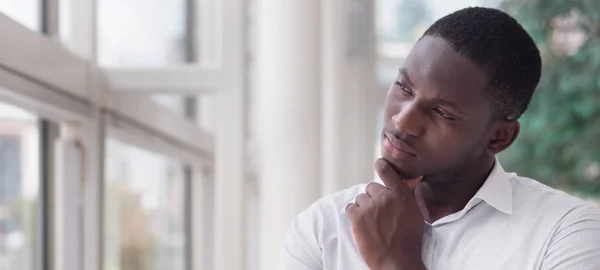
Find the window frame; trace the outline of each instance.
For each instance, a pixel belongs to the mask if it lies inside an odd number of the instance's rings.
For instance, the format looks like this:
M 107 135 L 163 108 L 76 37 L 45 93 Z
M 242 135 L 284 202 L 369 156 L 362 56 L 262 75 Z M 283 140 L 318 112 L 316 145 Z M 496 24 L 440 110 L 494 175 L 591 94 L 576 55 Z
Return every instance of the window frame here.
M 241 0 L 226 1 L 206 0 L 186 0 L 187 8 L 186 12 L 187 56 L 187 62 L 179 65 L 171 65 L 162 67 L 142 68 L 135 68 L 103 67 L 107 81 L 113 91 L 121 93 L 131 93 L 140 94 L 157 92 L 166 93 L 180 93 L 203 94 L 220 92 L 227 89 L 231 75 L 231 71 L 237 68 L 235 57 L 227 54 L 232 48 L 237 49 L 243 44 L 229 44 L 231 37 L 224 33 L 231 27 L 230 20 L 237 24 L 240 19 L 229 19 L 230 15 L 226 15 L 224 11 L 228 9 L 229 1 L 239 6 Z
M 130 106 L 129 99 L 123 98 L 110 89 L 103 71 L 93 63 L 93 57 L 83 57 L 82 54 L 95 50 L 87 38 L 93 40 L 93 36 L 85 35 L 85 30 L 93 29 L 93 23 L 85 24 L 77 30 L 85 36 L 78 36 L 74 33 L 75 42 L 67 42 L 66 46 L 56 43 L 58 31 L 58 0 L 45 0 L 44 5 L 44 21 L 48 23 L 42 27 L 43 33 L 36 33 L 0 14 L 0 33 L 16 38 L 1 41 L 4 48 L 0 53 L 0 100 L 16 105 L 32 112 L 42 118 L 78 129 L 80 133 L 76 136 L 86 147 L 84 155 L 86 169 L 85 174 L 85 184 L 81 190 L 84 208 L 82 215 L 80 242 L 82 252 L 80 261 L 85 270 L 93 270 L 102 269 L 101 242 L 101 227 L 102 199 L 103 139 L 116 133 L 118 138 L 130 143 L 133 142 L 153 151 L 175 157 L 186 163 L 201 167 L 212 167 L 214 151 L 213 135 L 197 127 L 196 123 L 175 114 L 155 104 L 147 97 L 131 97 L 140 100 L 138 106 Z M 53 245 L 54 239 L 47 238 L 39 249 L 46 249 L 39 265 L 45 266 L 41 270 L 52 269 L 57 251 L 47 248 Z M 76 2 L 93 11 L 94 1 L 90 0 Z M 54 172 L 46 172 L 43 181 L 52 190 L 52 184 L 46 180 L 54 177 Z M 46 159 L 42 165 L 47 168 L 52 167 L 53 160 Z M 51 151 L 53 144 L 48 142 L 46 146 L 47 154 L 54 156 Z M 54 224 L 54 221 L 45 220 L 45 225 Z M 54 229 L 42 225 L 46 232 Z M 53 140 L 58 134 L 51 138 L 46 136 L 44 140 Z M 54 195 L 45 193 L 43 197 L 48 198 Z M 70 246 L 63 249 L 71 250 Z
M 52 198 L 53 168 L 53 161 L 54 151 L 52 142 L 58 137 L 57 131 L 57 125 L 45 119 L 40 119 L 38 122 L 39 135 L 40 169 L 39 188 L 38 211 L 38 220 L 40 221 L 38 225 L 38 256 L 37 269 L 42 270 L 47 270 L 51 269 L 50 265 L 52 265 L 51 257 L 52 237 L 52 223 L 51 214 L 53 210 L 51 206 Z
M 104 114 L 119 121 L 119 127 L 128 126 L 134 129 L 143 128 L 147 136 L 138 139 L 147 141 L 149 137 L 167 138 L 169 146 L 176 149 L 191 162 L 212 160 L 214 142 L 211 134 L 198 128 L 194 123 L 155 104 L 147 97 L 141 97 L 134 95 L 122 96 L 114 92 L 107 84 L 102 70 L 91 62 L 72 54 L 69 50 L 41 35 L 32 31 L 0 14 L 0 34 L 16 38 L 2 41 L 4 49 L 0 53 L 0 99 L 23 108 L 43 117 L 56 122 L 76 122 L 83 123 Z M 130 103 L 134 101 L 138 104 L 133 109 Z M 51 68 L 48 63 L 58 67 Z M 191 159 L 190 155 L 200 157 Z M 29 46 L 21 46 L 25 42 Z M 191 153 L 186 153 L 191 149 Z
M 63 134 L 58 137 L 77 140 L 86 147 L 83 156 L 85 169 L 84 184 L 81 190 L 83 208 L 81 230 L 81 266 L 86 270 L 102 270 L 102 247 L 101 238 L 103 177 L 104 139 L 115 134 L 128 143 L 139 143 L 145 148 L 184 160 L 188 164 L 193 164 L 194 180 L 198 170 L 210 170 L 214 187 L 214 253 L 211 257 L 216 269 L 244 269 L 245 261 L 244 202 L 246 170 L 247 104 L 245 67 L 247 62 L 245 29 L 247 8 L 245 0 L 192 0 L 196 5 L 187 12 L 194 15 L 187 20 L 191 27 L 187 30 L 195 36 L 190 42 L 193 52 L 190 57 L 191 64 L 153 69 L 102 69 L 94 63 L 96 52 L 96 0 L 74 0 L 68 13 L 75 16 L 70 23 L 74 26 L 68 39 L 59 45 L 59 22 L 58 0 L 47 0 L 44 8 L 47 36 L 34 32 L 0 14 L 0 33 L 15 38 L 1 41 L 4 49 L 0 53 L 0 92 L 0 99 L 33 112 L 43 118 L 77 130 L 74 138 Z M 215 135 L 197 127 L 197 123 L 176 115 L 152 102 L 147 95 L 155 92 L 197 95 L 215 95 Z M 126 91 L 139 101 L 137 108 L 131 108 Z M 195 201 L 192 206 L 196 214 L 203 205 Z M 193 240 L 192 251 L 196 255 L 200 244 Z M 150 85 L 145 83 L 154 78 L 163 78 Z M 53 249 L 52 260 L 56 259 Z

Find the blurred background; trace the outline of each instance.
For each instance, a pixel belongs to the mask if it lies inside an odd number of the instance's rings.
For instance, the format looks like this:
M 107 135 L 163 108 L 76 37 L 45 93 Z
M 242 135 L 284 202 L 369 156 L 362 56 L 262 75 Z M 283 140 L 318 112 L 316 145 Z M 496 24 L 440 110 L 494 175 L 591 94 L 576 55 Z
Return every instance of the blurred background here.
M 429 25 L 444 15 L 468 6 L 499 7 L 517 18 L 535 39 L 544 58 L 543 76 L 528 112 L 522 118 L 522 133 L 514 145 L 499 157 L 507 171 L 514 171 L 590 201 L 600 200 L 600 1 L 490 0 L 288 0 L 0 0 L 0 211 L 0 270 L 80 270 L 275 269 L 282 238 L 293 217 L 320 197 L 375 178 L 371 163 L 379 154 L 378 138 L 384 96 L 405 56 Z

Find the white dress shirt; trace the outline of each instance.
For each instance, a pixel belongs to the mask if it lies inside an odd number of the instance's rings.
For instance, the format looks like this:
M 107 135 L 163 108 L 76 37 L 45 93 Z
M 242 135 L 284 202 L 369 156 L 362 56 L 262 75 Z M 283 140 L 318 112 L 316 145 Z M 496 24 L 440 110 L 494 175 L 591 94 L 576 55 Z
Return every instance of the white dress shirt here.
M 555 270 L 561 269 L 576 270 L 600 270 L 600 208 L 596 205 L 551 188 L 534 180 L 507 173 L 497 162 L 485 183 L 461 211 L 447 216 L 432 223 L 425 222 L 422 249 L 422 260 L 428 270 L 458 270 L 524 270 L 528 269 Z M 357 250 L 351 229 L 351 223 L 345 213 L 345 206 L 365 191 L 366 184 L 353 187 L 321 199 L 297 216 L 286 235 L 279 262 L 279 270 L 335 270 L 369 269 Z

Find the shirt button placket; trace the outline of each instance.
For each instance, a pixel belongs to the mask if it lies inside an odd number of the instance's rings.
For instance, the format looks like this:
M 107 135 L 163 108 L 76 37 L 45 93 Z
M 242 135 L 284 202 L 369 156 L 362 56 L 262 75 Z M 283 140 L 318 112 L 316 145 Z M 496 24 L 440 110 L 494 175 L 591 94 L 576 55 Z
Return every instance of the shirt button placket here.
M 437 269 L 435 257 L 435 254 L 437 242 L 437 231 L 435 227 L 434 226 L 430 226 L 431 244 L 430 256 L 429 257 L 431 268 L 430 270 L 434 270 Z

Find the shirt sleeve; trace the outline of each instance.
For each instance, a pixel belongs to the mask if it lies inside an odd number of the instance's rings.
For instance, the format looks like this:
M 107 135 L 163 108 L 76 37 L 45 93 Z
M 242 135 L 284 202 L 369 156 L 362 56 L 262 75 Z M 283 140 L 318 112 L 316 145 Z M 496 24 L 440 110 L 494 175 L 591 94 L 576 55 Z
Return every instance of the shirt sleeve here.
M 544 256 L 541 269 L 544 270 L 563 270 L 561 269 L 595 270 L 600 269 L 600 208 L 594 205 L 585 205 L 585 206 L 574 209 L 565 216 L 558 225 L 556 232 L 551 238 L 546 255 Z
M 287 231 L 280 254 L 278 270 L 320 270 L 323 268 L 322 253 L 318 238 L 319 232 L 319 212 L 315 204 L 296 217 Z

